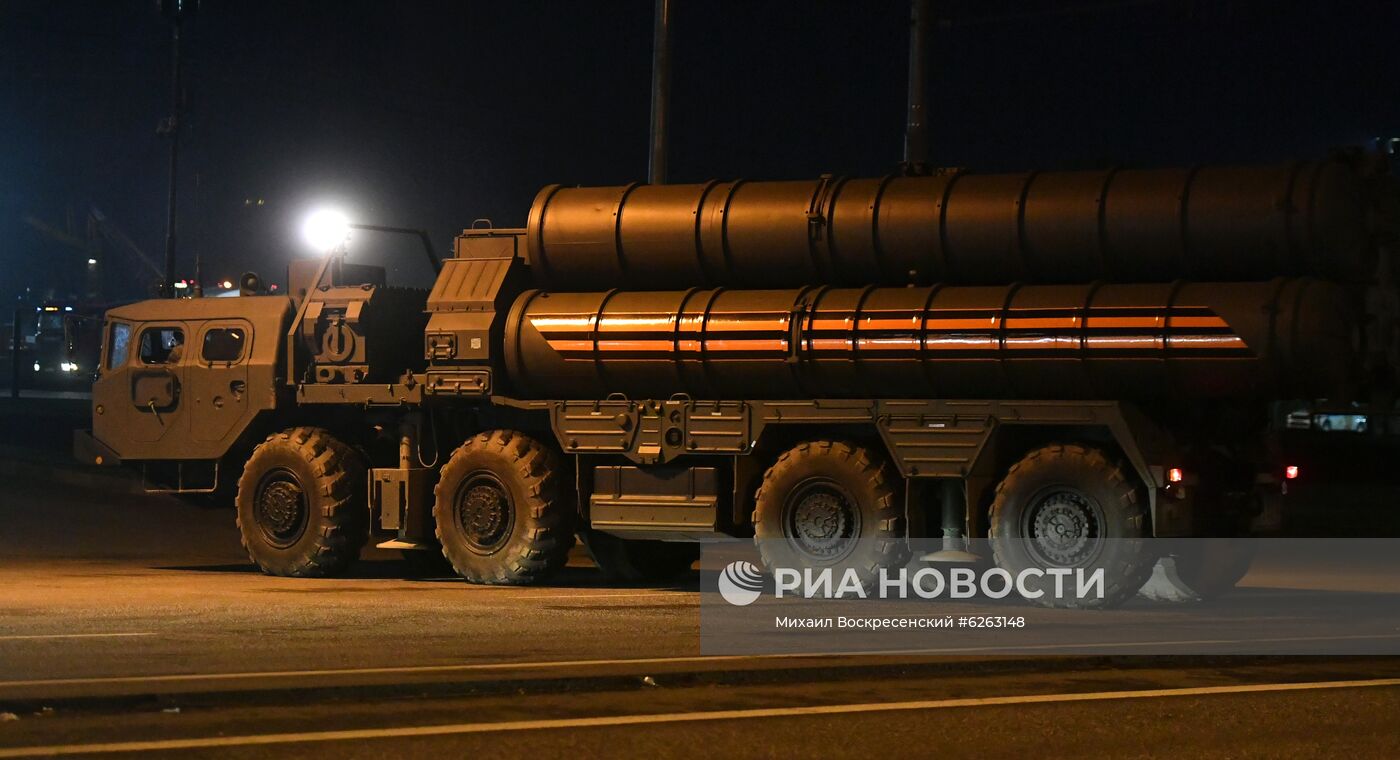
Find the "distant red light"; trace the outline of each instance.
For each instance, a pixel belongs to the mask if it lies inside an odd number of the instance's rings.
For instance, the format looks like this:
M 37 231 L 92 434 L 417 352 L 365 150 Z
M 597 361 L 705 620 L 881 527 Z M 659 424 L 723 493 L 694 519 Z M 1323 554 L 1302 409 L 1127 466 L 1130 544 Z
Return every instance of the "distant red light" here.
M 1184 471 L 1180 468 L 1171 468 L 1168 472 L 1168 480 L 1172 483 L 1181 483 L 1184 479 Z
M 1300 473 L 1299 467 L 1296 465 L 1288 465 L 1285 469 L 1285 478 L 1290 480 L 1297 479 Z

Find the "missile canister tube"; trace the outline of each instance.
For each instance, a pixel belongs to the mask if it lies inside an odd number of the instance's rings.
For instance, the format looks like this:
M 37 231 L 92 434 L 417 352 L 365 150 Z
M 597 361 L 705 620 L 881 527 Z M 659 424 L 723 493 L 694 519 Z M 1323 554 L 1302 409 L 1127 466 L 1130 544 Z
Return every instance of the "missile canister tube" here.
M 953 172 L 933 176 L 774 182 L 712 182 L 708 184 L 574 188 L 551 185 L 538 194 L 528 218 L 528 252 L 537 281 L 551 291 L 703 287 L 784 288 L 810 285 L 1071 283 L 1104 280 L 1118 282 L 1259 281 L 1278 276 L 1318 276 L 1352 283 L 1371 274 L 1364 205 L 1356 176 L 1336 161 L 1256 167 L 1088 171 L 987 175 Z
M 540 398 L 602 398 L 617 392 L 632 398 L 664 398 L 683 393 L 695 398 L 1117 398 L 1248 398 L 1281 393 L 1336 397 L 1349 389 L 1354 348 L 1352 307 L 1342 286 L 1313 279 L 1279 279 L 1261 283 L 1202 283 L 991 286 L 773 290 L 693 290 L 666 292 L 525 293 L 515 301 L 503 327 L 505 368 L 515 394 Z

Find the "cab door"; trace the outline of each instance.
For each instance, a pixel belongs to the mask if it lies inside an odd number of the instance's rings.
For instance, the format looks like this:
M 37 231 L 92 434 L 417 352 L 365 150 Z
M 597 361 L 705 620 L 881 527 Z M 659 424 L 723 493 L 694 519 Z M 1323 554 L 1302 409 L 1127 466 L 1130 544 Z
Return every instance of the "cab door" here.
M 93 417 L 93 436 L 121 455 L 129 449 L 130 383 L 133 341 L 138 327 L 126 321 L 112 320 L 105 325 L 98 376 L 92 387 Z
M 184 379 L 190 351 L 187 343 L 190 332 L 186 323 L 181 322 L 143 323 L 134 339 L 132 358 L 127 367 L 129 376 L 127 417 L 130 439 L 136 442 L 149 443 L 160 441 L 186 424 Z M 178 458 L 174 451 L 164 458 Z
M 252 349 L 252 325 L 245 320 L 232 319 L 207 322 L 201 329 L 188 372 L 191 439 L 195 441 L 217 442 L 229 435 L 248 412 L 248 364 Z

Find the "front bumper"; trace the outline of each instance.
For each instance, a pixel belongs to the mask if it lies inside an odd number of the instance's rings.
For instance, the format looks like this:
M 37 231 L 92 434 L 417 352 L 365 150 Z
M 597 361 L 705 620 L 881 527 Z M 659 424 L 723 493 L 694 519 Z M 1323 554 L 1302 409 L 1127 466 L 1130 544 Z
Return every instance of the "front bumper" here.
M 122 462 L 120 456 L 112 449 L 92 436 L 91 431 L 87 430 L 74 430 L 73 452 L 76 459 L 85 464 L 103 466 L 120 466 Z

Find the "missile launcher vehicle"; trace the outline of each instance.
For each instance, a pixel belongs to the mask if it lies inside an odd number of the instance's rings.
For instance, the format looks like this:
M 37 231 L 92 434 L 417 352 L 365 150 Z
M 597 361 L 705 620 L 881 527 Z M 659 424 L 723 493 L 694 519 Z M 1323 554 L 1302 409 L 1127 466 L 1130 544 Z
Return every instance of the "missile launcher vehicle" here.
M 755 537 L 770 565 L 852 565 L 868 573 L 909 563 L 915 539 L 989 540 L 991 559 L 1013 572 L 1030 567 L 1103 567 L 1117 579 L 1097 607 L 1131 597 L 1158 561 L 1148 537 L 1245 535 L 1283 474 L 1268 448 L 1271 409 L 1291 399 L 1364 399 L 1379 393 L 1363 303 L 1379 284 L 1366 189 L 1348 164 L 1330 161 L 1263 167 L 980 175 L 960 171 L 880 179 L 543 189 L 522 229 L 465 229 L 430 292 L 389 286 L 381 269 L 346 262 L 344 251 L 289 267 L 287 295 L 147 301 L 108 311 L 91 430 L 77 434 L 76 455 L 89 462 L 137 467 L 151 490 L 222 495 L 235 503 L 243 545 L 266 573 L 313 577 L 341 572 L 367 544 L 441 557 L 472 583 L 543 583 L 581 536 L 605 571 L 637 580 L 689 569 L 702 542 Z M 1244 572 L 1240 562 L 1213 562 L 1225 574 L 1201 585 L 1226 589 Z

